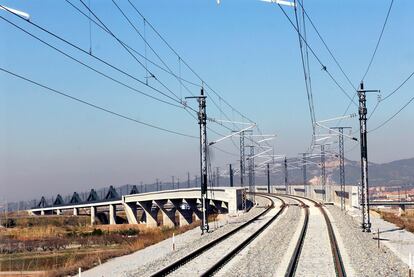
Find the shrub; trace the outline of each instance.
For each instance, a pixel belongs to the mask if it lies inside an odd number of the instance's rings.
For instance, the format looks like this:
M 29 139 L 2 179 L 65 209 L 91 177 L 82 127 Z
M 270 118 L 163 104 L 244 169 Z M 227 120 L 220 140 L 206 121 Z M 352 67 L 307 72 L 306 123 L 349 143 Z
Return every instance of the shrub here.
M 93 236 L 102 236 L 103 235 L 103 231 L 100 229 L 93 229 L 92 233 L 90 234 Z
M 129 228 L 127 229 L 118 231 L 118 235 L 119 234 L 123 236 L 137 236 L 139 234 L 139 230 L 137 229 Z

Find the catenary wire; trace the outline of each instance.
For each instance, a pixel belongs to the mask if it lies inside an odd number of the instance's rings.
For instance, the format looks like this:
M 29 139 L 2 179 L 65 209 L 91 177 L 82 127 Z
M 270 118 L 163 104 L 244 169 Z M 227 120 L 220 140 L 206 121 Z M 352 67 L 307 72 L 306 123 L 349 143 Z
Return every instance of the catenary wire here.
M 134 4 L 129 0 L 128 1 L 129 3 L 134 10 L 144 19 L 145 19 L 148 24 L 148 25 L 167 46 L 176 56 L 180 58 L 184 65 L 205 85 L 208 90 L 205 90 L 207 94 L 209 90 L 214 93 L 217 97 L 221 98 L 224 103 L 230 108 L 240 115 L 243 118 L 247 120 L 252 123 L 254 123 L 254 121 L 250 119 L 235 108 L 227 101 L 204 80 L 179 54 L 168 42 L 157 30 L 144 16 Z
M 318 29 L 311 18 L 310 17 L 308 13 L 304 7 L 302 1 L 297 1 L 301 7 L 304 13 L 311 24 L 313 28 L 325 47 L 328 52 L 344 76 L 351 87 L 355 90 L 356 90 L 356 88 L 352 82 L 349 77 L 345 72 L 337 59 L 333 54 L 333 53 L 323 38 Z
M 183 104 L 179 100 L 175 99 L 169 95 L 156 88 L 149 85 L 146 85 L 143 81 L 121 69 L 113 65 L 107 61 L 100 58 L 93 54 L 89 54 L 89 52 L 74 44 L 60 36 L 35 23 L 32 21 L 26 21 L 25 19 L 18 15 L 10 11 L 5 7 L 1 5 L 0 6 L 1 7 L 2 7 L 12 14 L 23 20 L 33 26 L 48 34 L 65 43 L 78 50 L 79 51 L 84 53 L 104 64 L 134 80 L 150 88 L 156 92 L 159 93 L 173 101 L 179 104 Z M 9 22 L 11 21 L 6 20 L 4 17 L 0 16 L 3 19 Z
M 357 106 L 355 102 L 351 97 L 343 88 L 333 76 L 327 68 L 322 62 L 318 55 L 317 55 L 313 49 L 309 44 L 304 38 L 295 25 L 292 20 L 287 14 L 283 7 L 279 4 L 278 5 L 279 7 L 292 26 L 303 40 L 313 55 L 321 66 L 323 71 L 325 71 L 332 80 L 344 95 L 349 99 Z
M 143 59 L 159 69 L 171 75 L 176 78 L 177 78 L 184 82 L 200 88 L 201 88 L 201 85 L 194 82 L 188 80 L 179 76 L 178 76 L 172 72 L 169 71 L 155 62 L 150 59 L 146 57 L 146 55 L 141 53 L 134 48 L 129 45 L 124 41 L 121 40 L 123 44 L 127 47 L 133 52 L 138 55 Z M 88 15 L 78 7 L 69 1 L 65 0 L 69 5 L 84 16 L 90 21 L 92 22 L 98 27 L 105 32 L 109 34 L 109 31 L 106 29 L 90 16 Z
M 173 95 L 181 102 L 181 100 L 178 95 L 177 95 L 162 82 L 150 71 L 145 66 L 133 53 L 132 51 L 128 49 L 118 37 L 111 31 L 95 13 L 87 6 L 83 0 L 79 0 L 88 11 L 101 23 L 103 27 L 104 27 L 108 30 L 110 35 L 129 53 L 132 58 L 146 70 L 148 70 L 149 73 L 151 77 L 155 79 L 158 83 Z
M 98 110 L 100 110 L 112 115 L 149 127 L 155 129 L 173 134 L 191 138 L 199 139 L 197 138 L 199 137 L 191 135 L 172 130 L 168 129 L 149 123 L 138 120 L 121 114 L 102 107 L 91 103 L 63 92 L 40 83 L 18 74 L 12 72 L 4 68 L 0 67 L 0 70 L 8 74 L 25 81 L 45 89 L 51 92 L 65 97 L 72 100 L 83 104 Z
M 378 100 L 377 104 L 376 105 L 371 113 L 369 118 L 368 118 L 369 120 L 377 109 L 378 107 L 383 101 L 388 99 L 397 92 L 398 92 L 401 87 L 414 75 L 414 72 L 412 72 L 398 87 L 384 97 Z
M 142 91 L 132 87 L 106 74 L 90 66 L 76 58 L 57 48 L 35 35 L 31 33 L 10 21 L 2 16 L 0 16 L 0 18 L 13 26 L 18 29 L 35 39 L 54 50 L 72 60 L 97 73 L 98 74 L 123 86 L 133 91 L 153 99 L 158 101 L 175 107 L 182 108 L 184 108 L 182 106 L 156 97 L 152 95 L 146 93 Z
M 399 110 L 386 120 L 379 125 L 373 129 L 368 131 L 368 133 L 371 133 L 381 128 L 391 121 L 393 119 L 409 105 L 414 99 L 414 97 L 412 97 L 409 101 L 402 106 Z
M 388 21 L 389 17 L 394 1 L 395 0 L 391 0 L 387 13 L 384 23 L 381 30 L 380 35 L 379 37 L 373 53 L 371 57 L 370 61 L 364 74 L 361 80 L 363 81 L 368 73 L 370 69 L 377 51 L 383 35 L 386 25 Z

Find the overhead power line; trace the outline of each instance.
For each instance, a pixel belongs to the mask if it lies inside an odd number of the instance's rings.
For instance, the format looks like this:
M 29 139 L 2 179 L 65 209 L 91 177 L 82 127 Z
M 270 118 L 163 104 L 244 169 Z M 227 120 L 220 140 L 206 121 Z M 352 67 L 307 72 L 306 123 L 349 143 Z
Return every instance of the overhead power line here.
M 407 103 L 402 106 L 399 110 L 386 120 L 382 123 L 373 129 L 367 132 L 370 133 L 371 133 L 383 127 L 384 126 L 394 118 L 411 103 L 414 99 L 414 97 L 412 97 Z
M 370 69 L 377 51 L 383 35 L 386 25 L 388 21 L 389 17 L 394 1 L 395 0 L 391 0 L 387 13 L 384 23 L 382 27 L 380 35 L 377 42 L 376 46 L 372 55 L 370 61 L 366 70 L 361 80 L 363 81 L 368 73 Z
M 178 95 L 177 95 L 162 82 L 150 71 L 145 66 L 133 53 L 129 48 L 124 45 L 122 41 L 107 27 L 103 22 L 86 4 L 83 0 L 79 0 L 88 11 L 101 23 L 103 27 L 107 29 L 110 35 L 128 52 L 133 59 L 147 71 L 148 71 L 149 75 L 153 78 L 163 87 L 169 92 L 177 98 L 180 103 L 182 101 Z
M 182 108 L 184 108 L 181 106 L 171 102 L 169 102 L 146 93 L 142 91 L 132 87 L 98 70 L 91 66 L 90 66 L 76 58 L 59 49 L 37 36 L 31 33 L 10 21 L 2 16 L 0 16 L 0 18 L 28 35 L 54 50 L 68 58 L 99 74 L 100 75 L 121 85 L 133 91 L 158 101 L 175 107 Z M 124 71 L 120 70 L 118 71 L 122 72 Z M 174 98 L 172 100 L 176 102 Z M 117 68 L 112 66 L 111 66 L 113 68 Z M 128 75 L 130 74 L 125 73 Z
M 121 42 L 133 52 L 138 55 L 143 59 L 164 72 L 171 75 L 176 78 L 179 79 L 184 82 L 190 84 L 199 88 L 201 88 L 201 84 L 198 84 L 176 75 L 175 73 L 166 69 L 150 59 L 146 57 L 146 55 L 141 53 L 131 46 L 126 43 L 125 41 L 121 40 Z M 78 7 L 69 1 L 65 0 L 70 6 L 87 18 L 89 22 L 92 22 L 103 31 L 109 34 L 109 31 L 106 29 L 94 19 L 89 15 L 87 14 Z
M 136 12 L 148 25 L 155 33 L 166 45 L 181 61 L 205 86 L 209 90 L 206 90 L 206 93 L 209 94 L 208 91 L 212 92 L 231 109 L 240 115 L 243 119 L 247 120 L 252 123 L 256 123 L 254 121 L 250 119 L 245 115 L 243 114 L 233 106 L 227 101 L 216 91 L 193 69 L 186 61 L 168 42 L 158 31 L 145 17 L 135 5 L 129 0 L 128 1 L 131 6 Z M 219 106 L 218 105 L 214 103 L 217 108 L 219 108 Z
M 22 17 L 11 12 L 7 10 L 10 13 L 26 22 L 31 25 L 48 34 L 70 46 L 83 53 L 95 59 L 104 64 L 134 80 L 150 88 L 156 92 L 183 106 L 180 100 L 175 99 L 169 95 L 162 91 L 152 86 L 147 84 L 141 80 L 136 77 L 117 67 L 105 60 L 100 58 L 93 54 L 91 54 L 87 51 L 83 49 L 79 46 L 56 34 L 37 24 L 32 21 L 27 21 Z M 21 30 L 24 30 L 20 27 L 17 27 L 17 25 L 4 18 L 5 17 L 1 16 L 0 17 L 4 20 L 13 25 Z M 26 30 L 25 33 L 29 34 L 34 37 L 40 41 L 44 42 Z M 1 4 L 0 7 L 4 7 Z M 63 52 L 62 50 L 58 52 Z M 51 44 L 47 44 L 48 46 Z M 192 111 L 196 112 L 195 110 Z
M 329 47 L 328 46 L 321 34 L 306 10 L 303 5 L 302 1 L 297 1 L 301 7 L 304 13 L 311 24 L 313 28 L 322 42 L 328 52 L 342 73 L 345 77 L 348 82 L 353 89 L 356 90 L 356 88 L 354 84 L 352 82 L 349 77 L 345 72 L 340 64 Z
M 167 69 L 171 74 L 172 72 L 172 70 L 171 69 L 161 57 L 148 42 L 145 36 L 146 35 L 141 34 L 141 33 L 138 29 L 126 14 L 117 3 L 113 0 L 112 1 L 114 5 L 115 5 L 118 10 L 123 16 L 134 30 L 141 38 L 144 42 L 146 46 L 148 46 L 151 50 L 161 62 Z M 182 84 L 182 82 L 178 77 L 177 79 L 192 96 L 194 96 L 194 95 L 186 86 Z M 144 27 L 146 24 L 145 25 L 146 22 L 144 18 L 144 20 Z M 181 94 L 179 98 L 181 99 Z M 172 75 L 175 76 L 175 74 Z
M 412 72 L 398 87 L 384 97 L 383 98 L 379 98 L 377 103 L 370 115 L 368 119 L 370 119 L 377 109 L 382 102 L 390 97 L 396 93 L 414 74 L 414 72 Z
M 155 129 L 173 134 L 186 137 L 198 139 L 198 137 L 191 135 L 172 130 L 168 129 L 149 123 L 132 118 L 110 110 L 97 105 L 91 103 L 58 90 L 45 85 L 18 74 L 12 72 L 4 68 L 0 67 L 0 70 L 8 74 L 25 81 L 45 89 L 51 92 L 62 96 L 72 100 L 83 104 L 93 108 L 97 110 L 100 110 L 112 115 L 146 126 Z
M 351 100 L 352 104 L 353 102 L 356 107 L 357 105 L 356 103 L 351 97 L 343 88 L 339 83 L 333 76 L 327 68 L 326 65 L 324 65 L 319 57 L 313 49 L 305 39 L 300 32 L 286 12 L 283 7 L 279 4 L 278 5 L 279 7 L 292 26 L 296 31 L 302 39 L 311 52 L 312 54 L 321 66 L 323 71 L 325 71 L 335 84 L 346 97 Z
M 159 55 L 148 42 L 145 37 L 141 34 L 132 22 L 126 15 L 121 8 L 117 5 L 115 1 L 112 1 L 113 3 L 132 27 L 139 35 L 144 41 L 144 42 L 158 58 L 160 60 L 170 73 L 172 73 L 172 71 Z M 142 66 L 143 64 L 137 60 L 135 56 L 131 53 L 123 42 L 111 31 L 109 29 L 97 15 L 92 11 L 89 8 L 83 1 L 84 0 L 79 0 L 85 8 L 89 10 L 92 15 L 97 19 L 99 23 L 98 25 L 102 25 L 104 29 L 110 35 L 116 39 L 121 45 L 123 47 L 128 51 L 128 53 L 132 55 L 134 59 L 138 61 Z M 181 101 L 181 99 L 163 84 L 160 80 L 156 78 L 154 74 L 149 71 L 148 68 L 145 68 L 150 74 L 152 76 L 164 87 L 169 91 Z M 224 113 L 217 104 L 211 97 L 210 100 L 224 115 Z M 194 94 L 185 86 L 184 86 L 190 94 Z M 70 4 L 72 3 L 68 0 L 64 0 Z M 73 8 L 77 6 L 71 5 Z M 85 13 L 81 13 L 87 17 Z M 145 22 L 149 24 L 145 19 L 144 17 Z M 218 134 L 217 132 L 213 131 L 214 133 Z M 197 111 L 191 109 L 195 112 Z
M 310 115 L 312 126 L 312 132 L 315 136 L 315 123 L 316 121 L 313 100 L 313 95 L 312 91 L 310 71 L 308 55 L 307 46 L 305 45 L 306 50 L 303 49 L 303 42 L 302 38 L 299 34 L 300 32 L 300 28 L 297 11 L 297 5 L 295 5 L 294 10 L 297 29 L 299 30 L 298 34 L 299 46 L 300 53 L 302 66 L 304 77 L 308 103 Z M 305 21 L 303 17 L 303 29 L 304 33 L 303 35 L 306 40 L 306 32 Z M 303 5 L 301 5 L 302 11 L 303 13 Z M 296 3 L 301 1 L 295 1 Z
M 390 93 L 381 99 L 381 101 L 383 101 L 387 99 L 396 93 L 414 74 L 414 70 L 399 86 Z

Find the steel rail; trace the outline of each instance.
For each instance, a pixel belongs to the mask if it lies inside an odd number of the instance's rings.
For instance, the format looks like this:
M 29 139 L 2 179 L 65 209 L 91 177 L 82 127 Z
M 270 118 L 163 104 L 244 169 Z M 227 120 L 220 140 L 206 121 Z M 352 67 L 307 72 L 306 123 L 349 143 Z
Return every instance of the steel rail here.
M 286 208 L 286 204 L 284 200 L 279 197 L 275 196 L 271 196 L 276 198 L 282 202 L 281 209 L 267 222 L 261 227 L 242 242 L 236 247 L 224 256 L 206 271 L 203 274 L 199 275 L 203 277 L 208 276 L 210 276 L 214 275 L 214 274 L 234 257 L 249 244 L 256 238 L 272 223 L 280 216 L 285 209 Z M 256 194 L 265 197 L 267 195 L 258 193 Z
M 289 262 L 287 270 L 285 274 L 285 276 L 294 276 L 297 268 L 304 242 L 308 226 L 309 218 L 309 206 L 307 206 L 302 200 L 289 196 L 285 195 L 283 196 L 297 201 L 300 203 L 301 207 L 305 209 L 305 217 L 299 237 L 292 256 Z
M 290 197 L 294 199 L 296 198 L 300 198 L 305 199 L 315 204 L 315 206 L 319 208 L 324 217 L 327 226 L 330 243 L 333 258 L 336 275 L 336 276 L 341 277 L 347 277 L 345 268 L 339 248 L 333 227 L 330 219 L 322 204 L 312 199 L 300 196 L 292 196 Z M 287 275 L 290 276 L 294 276 L 292 275 Z
M 213 247 L 231 236 L 252 223 L 261 217 L 267 214 L 274 206 L 273 200 L 270 197 L 262 196 L 270 200 L 270 205 L 262 212 L 256 216 L 238 227 L 218 238 L 212 241 L 197 249 L 185 256 L 170 264 L 156 272 L 149 276 L 155 277 L 162 276 L 166 276 L 184 265 L 200 255 Z

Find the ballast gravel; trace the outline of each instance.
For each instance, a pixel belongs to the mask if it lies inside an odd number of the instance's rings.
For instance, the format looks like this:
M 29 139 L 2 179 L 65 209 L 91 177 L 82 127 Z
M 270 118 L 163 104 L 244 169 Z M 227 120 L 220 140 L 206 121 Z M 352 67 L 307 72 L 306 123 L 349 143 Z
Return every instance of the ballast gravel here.
M 231 231 L 247 221 L 251 219 L 265 210 L 270 202 L 268 199 L 260 196 L 256 196 L 256 201 L 259 205 L 249 210 L 251 211 L 230 222 L 214 229 L 211 233 L 206 234 L 202 236 L 199 235 L 195 237 L 193 235 L 190 240 L 184 241 L 179 247 L 177 244 L 177 250 L 164 253 L 158 259 L 154 259 L 148 263 L 146 263 L 138 268 L 123 273 L 121 276 L 150 276 L 159 270 L 177 260 L 187 255 L 193 251 Z M 158 251 L 155 247 L 153 251 Z
M 274 273 L 281 262 L 296 229 L 297 229 L 300 222 L 301 214 L 301 208 L 296 205 L 289 205 L 279 219 L 272 223 L 264 233 L 257 238 L 257 242 L 248 247 L 242 251 L 231 261 L 220 270 L 216 275 L 221 276 L 239 277 L 242 276 L 274 276 Z M 287 198 L 283 198 L 287 204 L 296 204 L 294 200 Z
M 363 277 L 367 276 L 371 277 L 382 276 L 390 276 L 395 277 L 399 276 L 403 277 L 408 276 L 408 267 L 389 249 L 383 245 L 378 249 L 378 242 L 374 238 L 374 234 L 362 232 L 359 224 L 355 219 L 341 211 L 339 207 L 333 206 L 326 206 L 335 221 L 335 224 L 343 240 L 352 267 L 355 272 L 355 276 L 359 276 Z

